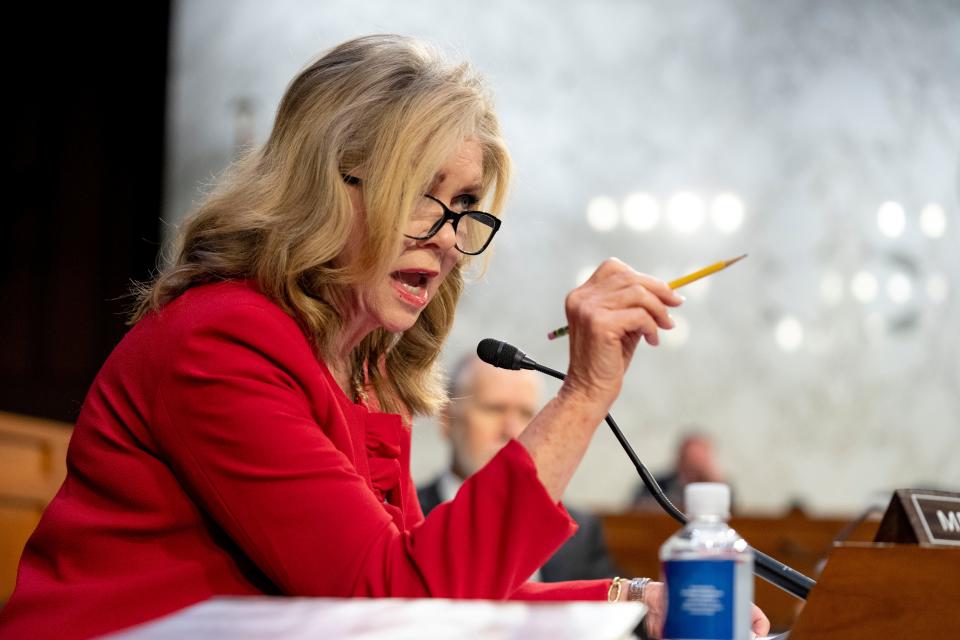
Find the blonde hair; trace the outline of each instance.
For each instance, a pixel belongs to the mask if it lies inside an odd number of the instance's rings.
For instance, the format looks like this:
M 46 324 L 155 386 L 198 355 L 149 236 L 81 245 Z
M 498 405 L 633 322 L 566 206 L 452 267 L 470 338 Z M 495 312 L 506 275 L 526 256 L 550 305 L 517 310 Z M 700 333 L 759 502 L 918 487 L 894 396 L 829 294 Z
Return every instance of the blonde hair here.
M 476 139 L 483 149 L 483 182 L 487 210 L 499 216 L 509 183 L 510 161 L 490 99 L 481 80 L 466 63 L 450 64 L 435 50 L 411 38 L 393 35 L 375 35 L 344 42 L 313 62 L 290 83 L 282 99 L 268 142 L 234 163 L 220 183 L 180 229 L 174 261 L 149 284 L 140 288 L 132 324 L 195 285 L 225 279 L 254 279 L 262 291 L 299 322 L 321 358 L 329 357 L 355 287 L 384 276 L 401 249 L 403 224 L 441 166 L 465 139 Z M 397 337 L 379 328 L 365 338 L 353 353 L 354 372 L 364 372 L 384 410 L 434 413 L 446 398 L 437 368 L 438 353 L 449 332 L 464 282 L 465 258 L 454 267 L 412 328 Z M 357 219 L 342 174 L 362 171 L 365 215 Z M 360 237 L 359 257 L 348 265 L 339 260 L 352 233 Z

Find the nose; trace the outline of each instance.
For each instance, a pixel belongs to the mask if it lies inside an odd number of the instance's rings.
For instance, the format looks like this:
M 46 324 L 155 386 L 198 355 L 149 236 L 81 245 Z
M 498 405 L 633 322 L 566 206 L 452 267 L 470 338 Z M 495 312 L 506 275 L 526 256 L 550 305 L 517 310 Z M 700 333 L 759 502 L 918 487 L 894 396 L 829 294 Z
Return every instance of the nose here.
M 503 437 L 507 440 L 514 438 L 520 435 L 526 425 L 526 422 L 518 416 L 513 414 L 509 414 L 503 418 L 502 429 Z
M 457 240 L 456 232 L 453 227 L 453 221 L 448 219 L 432 237 L 425 241 L 425 244 L 432 244 L 445 252 L 455 247 Z

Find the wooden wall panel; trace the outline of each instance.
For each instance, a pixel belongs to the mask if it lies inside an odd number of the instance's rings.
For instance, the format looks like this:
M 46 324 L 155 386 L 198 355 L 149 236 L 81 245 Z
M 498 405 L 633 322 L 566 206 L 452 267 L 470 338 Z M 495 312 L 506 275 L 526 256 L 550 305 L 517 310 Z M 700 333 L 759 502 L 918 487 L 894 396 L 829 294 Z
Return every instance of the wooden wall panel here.
M 72 426 L 63 423 L 0 412 L 0 602 L 5 601 L 13 590 L 18 562 L 26 541 L 36 526 L 45 507 L 58 490 L 66 475 L 66 453 Z

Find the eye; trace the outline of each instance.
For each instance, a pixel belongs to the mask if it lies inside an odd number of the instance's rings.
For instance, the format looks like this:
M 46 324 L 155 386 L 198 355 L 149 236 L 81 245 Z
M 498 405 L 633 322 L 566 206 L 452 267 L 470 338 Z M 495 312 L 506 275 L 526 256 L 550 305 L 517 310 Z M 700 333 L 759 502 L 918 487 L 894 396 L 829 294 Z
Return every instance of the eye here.
M 451 202 L 451 209 L 459 212 L 473 210 L 475 206 L 479 202 L 479 198 L 473 194 L 462 194 L 455 197 Z
M 480 403 L 478 406 L 481 411 L 488 414 L 492 414 L 501 415 L 507 413 L 508 407 L 501 403 Z

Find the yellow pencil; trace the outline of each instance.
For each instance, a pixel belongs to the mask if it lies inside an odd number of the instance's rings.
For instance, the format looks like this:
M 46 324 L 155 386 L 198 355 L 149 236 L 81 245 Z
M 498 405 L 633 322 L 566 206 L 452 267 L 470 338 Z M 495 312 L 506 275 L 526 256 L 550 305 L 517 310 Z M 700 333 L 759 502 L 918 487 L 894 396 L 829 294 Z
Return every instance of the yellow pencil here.
M 735 258 L 718 262 L 687 275 L 667 283 L 671 289 L 677 289 L 705 277 L 718 271 L 722 270 L 747 257 L 747 253 Z M 547 337 L 550 341 L 568 334 L 569 330 L 569 326 L 564 326 L 548 333 Z

